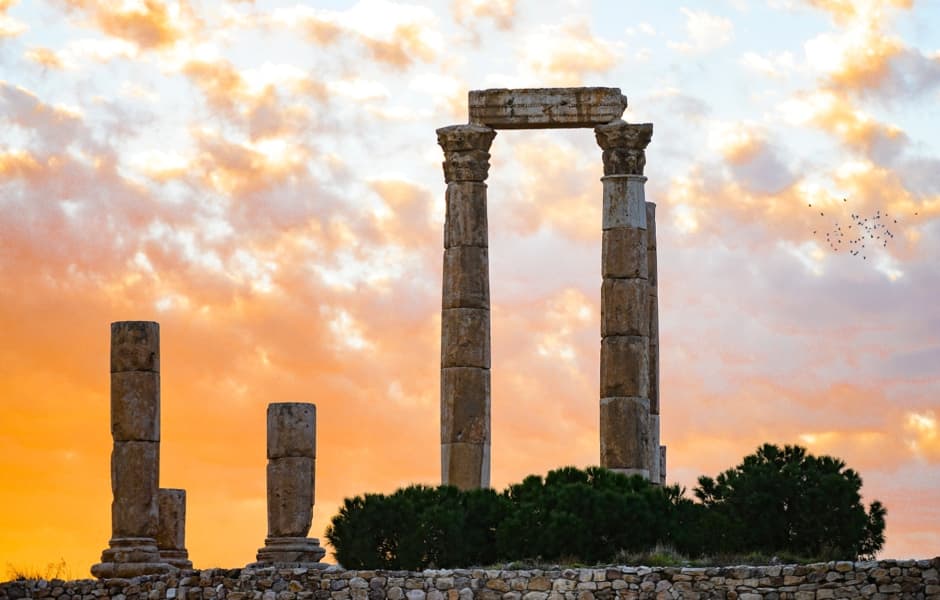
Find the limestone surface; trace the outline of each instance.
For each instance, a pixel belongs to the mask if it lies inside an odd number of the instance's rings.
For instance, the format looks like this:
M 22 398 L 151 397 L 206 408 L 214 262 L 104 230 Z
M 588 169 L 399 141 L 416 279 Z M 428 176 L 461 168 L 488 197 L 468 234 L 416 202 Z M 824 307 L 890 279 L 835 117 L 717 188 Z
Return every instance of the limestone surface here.
M 112 373 L 111 378 L 111 433 L 115 441 L 149 441 L 158 442 L 160 438 L 160 374 L 154 371 L 124 371 Z
M 490 311 L 482 308 L 454 308 L 443 310 L 441 326 L 442 331 L 441 354 L 441 367 L 469 366 L 490 369 Z
M 268 460 L 267 470 L 268 538 L 285 537 L 305 537 L 309 531 L 312 521 L 315 479 L 314 472 L 314 459 L 306 457 L 287 457 Z
M 456 442 L 442 444 L 442 481 L 464 490 L 490 487 L 490 444 Z
M 473 90 L 469 92 L 468 104 L 471 123 L 484 125 L 497 129 L 587 128 L 594 127 L 620 118 L 627 106 L 627 99 L 618 88 L 592 87 L 570 88 L 538 88 Z
M 455 246 L 471 246 L 488 247 L 486 191 L 487 187 L 485 183 L 479 182 L 458 182 L 448 184 L 446 191 L 446 210 L 444 232 L 444 248 L 451 248 Z
M 648 265 L 643 248 L 647 245 L 647 230 L 634 227 L 619 227 L 604 230 L 602 234 L 602 277 L 607 278 L 633 278 L 648 279 Z
M 186 504 L 186 493 L 184 489 L 162 488 L 158 490 L 158 504 L 159 516 L 156 540 L 160 556 L 163 561 L 182 569 L 192 568 L 192 563 L 189 559 L 185 544 Z
M 620 397 L 637 397 L 648 398 L 649 388 L 648 344 L 647 337 L 637 336 L 612 336 L 601 339 L 601 398 Z
M 644 279 L 616 279 L 610 278 L 603 281 L 601 292 L 601 333 L 603 337 L 612 336 L 645 336 L 649 335 L 648 282 Z
M 160 371 L 160 348 L 159 323 L 147 321 L 119 321 L 111 324 L 111 362 L 110 369 L 111 373 L 127 371 Z
M 490 304 L 489 293 L 489 286 L 488 251 L 486 247 L 472 246 L 458 246 L 445 249 L 444 253 L 443 274 L 442 308 L 481 308 L 488 309 Z
M 312 459 L 316 457 L 316 407 L 309 403 L 270 403 L 267 408 L 267 459 L 291 457 L 306 457 Z
M 488 443 L 490 439 L 490 370 L 474 367 L 450 367 L 441 369 L 441 443 L 455 442 Z
M 155 539 L 158 521 L 158 508 L 157 499 L 159 464 L 159 443 L 147 441 L 125 441 L 113 443 L 111 470 L 113 498 L 112 507 L 112 537 L 143 537 Z
M 650 443 L 649 403 L 646 397 L 609 397 L 601 400 L 600 417 L 601 462 L 608 468 L 620 470 L 629 469 L 631 473 L 640 474 L 649 479 L 650 473 L 649 465 Z

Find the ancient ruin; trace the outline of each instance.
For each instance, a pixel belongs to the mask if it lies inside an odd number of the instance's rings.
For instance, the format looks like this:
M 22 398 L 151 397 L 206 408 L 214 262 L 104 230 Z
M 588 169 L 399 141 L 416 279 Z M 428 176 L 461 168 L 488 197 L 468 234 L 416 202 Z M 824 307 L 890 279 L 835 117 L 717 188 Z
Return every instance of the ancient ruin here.
M 188 556 L 188 552 L 185 546 L 186 492 L 182 489 L 160 488 L 158 492 L 158 530 L 156 539 L 160 557 L 164 561 L 180 569 L 191 569 L 193 565 Z
M 159 512 L 158 508 L 160 431 L 160 371 L 159 324 L 146 321 L 126 321 L 111 323 L 111 428 L 113 447 L 111 458 L 112 506 L 112 535 L 107 549 L 102 552 L 102 562 L 92 566 L 91 573 L 97 577 L 127 577 L 175 572 L 176 568 L 161 557 L 157 544 Z
M 256 562 L 248 567 L 281 566 L 287 565 L 310 568 L 326 568 L 325 564 L 318 562 L 326 555 L 317 538 L 306 537 L 312 524 L 315 482 L 316 434 L 316 406 L 309 403 L 271 403 L 267 410 L 267 495 L 268 531 L 264 546 L 258 550 Z
M 618 88 L 483 89 L 469 92 L 469 124 L 448 126 L 437 130 L 438 142 L 444 153 L 443 171 L 446 182 L 441 333 L 441 445 L 442 482 L 465 489 L 489 486 L 491 430 L 490 315 L 487 211 L 486 207 L 489 149 L 498 129 L 593 128 L 603 157 L 603 212 L 600 393 L 600 465 L 626 474 L 638 474 L 657 483 L 665 481 L 665 449 L 659 446 L 658 347 L 658 306 L 654 204 L 645 202 L 644 183 L 645 149 L 652 136 L 652 124 L 629 124 L 620 119 L 628 103 Z

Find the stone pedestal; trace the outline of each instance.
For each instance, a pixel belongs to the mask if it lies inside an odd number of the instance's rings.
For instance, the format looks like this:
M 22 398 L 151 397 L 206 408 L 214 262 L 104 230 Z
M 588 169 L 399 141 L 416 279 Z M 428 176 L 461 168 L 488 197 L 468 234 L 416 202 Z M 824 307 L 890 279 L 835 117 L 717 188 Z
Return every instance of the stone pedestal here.
M 308 568 L 327 568 L 325 564 L 318 562 L 326 555 L 317 538 L 306 538 L 312 523 L 315 491 L 316 406 L 308 403 L 272 403 L 267 408 L 267 486 L 268 532 L 264 546 L 257 551 L 257 562 L 247 565 L 251 567 L 282 566 L 300 566 Z
M 192 565 L 185 544 L 186 500 L 186 492 L 182 489 L 161 488 L 158 492 L 158 504 L 159 514 L 158 529 L 156 541 L 161 559 L 174 566 L 181 569 L 191 569 Z
M 488 487 L 490 476 L 490 317 L 486 196 L 485 180 L 488 173 L 489 148 L 495 136 L 493 128 L 477 125 L 456 125 L 437 130 L 438 141 L 444 152 L 443 170 L 447 184 L 443 266 L 441 348 L 441 461 L 442 483 L 465 489 Z
M 629 124 L 619 119 L 595 128 L 597 142 L 603 151 L 603 215 L 600 390 L 600 466 L 628 474 L 638 474 L 650 480 L 653 471 L 650 408 L 650 287 L 649 278 L 647 206 L 644 189 L 645 149 L 652 136 L 652 124 Z
M 108 549 L 103 551 L 101 562 L 90 567 L 92 574 L 98 578 L 128 577 L 176 572 L 176 568 L 161 558 L 156 541 L 158 529 L 158 495 L 160 424 L 159 323 L 143 321 L 127 321 L 111 323 L 111 428 L 113 447 L 111 458 L 112 511 L 112 533 Z

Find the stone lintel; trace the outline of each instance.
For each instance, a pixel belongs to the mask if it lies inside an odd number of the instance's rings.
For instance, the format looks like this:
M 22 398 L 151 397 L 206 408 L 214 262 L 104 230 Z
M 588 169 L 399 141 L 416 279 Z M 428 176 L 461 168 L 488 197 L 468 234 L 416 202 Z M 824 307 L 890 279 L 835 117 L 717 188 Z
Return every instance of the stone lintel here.
M 618 88 L 594 87 L 575 87 L 571 88 L 535 88 L 470 90 L 468 102 L 470 122 L 487 126 L 496 129 L 587 128 L 592 128 L 620 118 L 627 105 L 627 99 Z

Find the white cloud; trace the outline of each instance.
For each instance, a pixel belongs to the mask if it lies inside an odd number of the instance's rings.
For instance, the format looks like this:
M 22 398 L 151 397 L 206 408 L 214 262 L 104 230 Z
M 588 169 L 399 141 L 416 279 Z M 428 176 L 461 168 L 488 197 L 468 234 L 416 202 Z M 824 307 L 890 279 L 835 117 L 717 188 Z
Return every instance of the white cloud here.
M 680 9 L 686 19 L 685 26 L 689 41 L 679 42 L 670 41 L 668 46 L 685 54 L 702 54 L 723 46 L 730 42 L 734 36 L 734 27 L 732 22 L 726 18 L 710 14 L 705 11 L 695 11 L 684 7 Z

